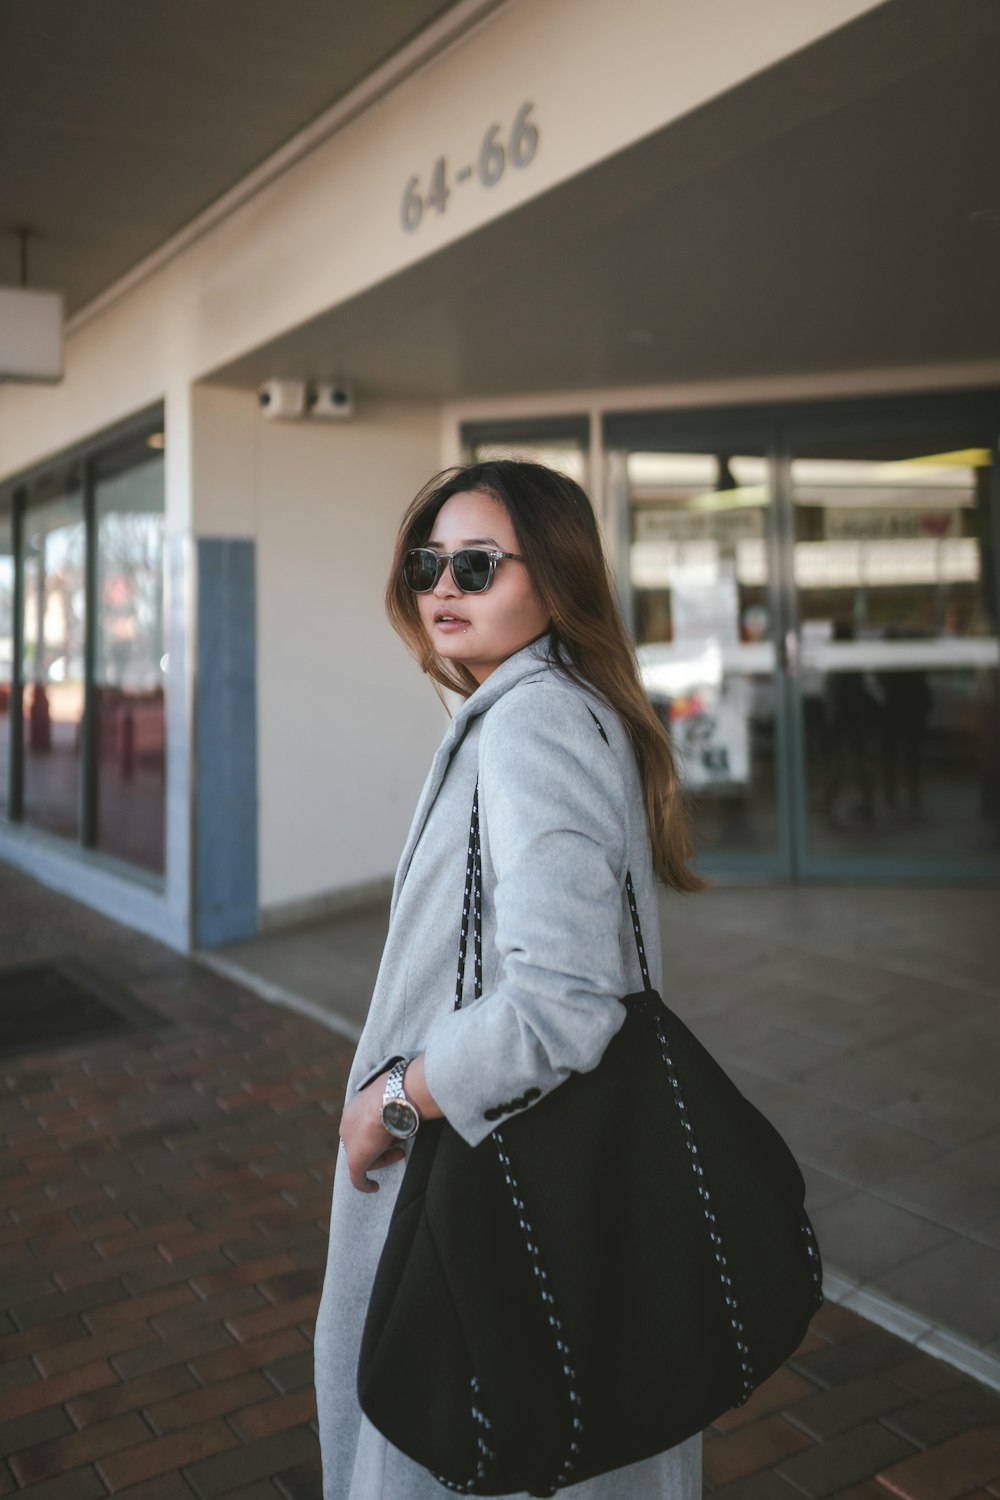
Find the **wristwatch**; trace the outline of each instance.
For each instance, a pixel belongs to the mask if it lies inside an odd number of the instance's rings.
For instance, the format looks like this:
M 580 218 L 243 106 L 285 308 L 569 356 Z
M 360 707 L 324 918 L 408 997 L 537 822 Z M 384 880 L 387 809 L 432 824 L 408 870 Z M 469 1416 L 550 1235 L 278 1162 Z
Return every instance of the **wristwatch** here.
M 403 1084 L 404 1073 L 410 1059 L 398 1061 L 389 1072 L 383 1097 L 381 1120 L 386 1131 L 398 1140 L 406 1140 L 414 1136 L 421 1122 L 417 1108 L 406 1095 Z

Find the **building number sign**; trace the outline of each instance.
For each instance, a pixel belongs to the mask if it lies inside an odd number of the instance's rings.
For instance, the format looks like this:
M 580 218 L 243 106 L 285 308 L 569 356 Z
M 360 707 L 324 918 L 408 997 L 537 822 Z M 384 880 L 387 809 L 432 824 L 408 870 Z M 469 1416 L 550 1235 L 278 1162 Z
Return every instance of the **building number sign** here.
M 482 139 L 475 163 L 467 162 L 450 173 L 448 159 L 442 155 L 435 161 L 425 193 L 419 175 L 413 175 L 406 184 L 401 203 L 401 218 L 404 229 L 411 233 L 418 228 L 426 212 L 433 210 L 440 214 L 444 213 L 452 192 L 475 177 L 482 186 L 488 188 L 499 182 L 509 164 L 518 169 L 527 167 L 535 157 L 539 138 L 538 129 L 531 117 L 534 106 L 530 103 L 524 103 L 517 114 L 505 141 L 502 125 L 492 124 Z

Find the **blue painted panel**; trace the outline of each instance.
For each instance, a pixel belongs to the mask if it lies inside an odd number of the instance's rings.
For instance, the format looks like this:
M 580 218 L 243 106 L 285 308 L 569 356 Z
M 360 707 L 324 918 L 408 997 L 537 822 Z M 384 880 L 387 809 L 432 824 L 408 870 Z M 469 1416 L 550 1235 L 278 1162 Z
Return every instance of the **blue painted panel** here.
M 258 897 L 257 854 L 257 760 L 255 548 L 251 540 L 202 538 L 197 541 L 197 650 L 195 688 L 195 749 L 194 924 L 196 945 L 210 947 L 255 934 L 257 927 Z

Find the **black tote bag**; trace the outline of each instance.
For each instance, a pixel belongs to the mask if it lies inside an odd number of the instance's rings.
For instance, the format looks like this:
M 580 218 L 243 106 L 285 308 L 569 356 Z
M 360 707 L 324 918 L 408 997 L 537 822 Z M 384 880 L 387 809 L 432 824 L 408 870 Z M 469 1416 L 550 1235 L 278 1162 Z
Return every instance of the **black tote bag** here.
M 478 1495 L 545 1494 L 663 1452 L 743 1402 L 798 1346 L 823 1299 L 820 1255 L 804 1205 L 803 1177 L 787 1145 L 650 985 L 630 874 L 627 889 L 645 989 L 622 999 L 627 1018 L 592 1073 L 576 1074 L 472 1149 L 443 1119 L 424 1122 L 414 1140 L 372 1289 L 359 1357 L 358 1392 L 362 1408 L 379 1431 L 451 1490 Z M 469 914 L 473 916 L 477 997 L 481 994 L 478 793 L 473 804 L 456 1007 L 461 1003 Z

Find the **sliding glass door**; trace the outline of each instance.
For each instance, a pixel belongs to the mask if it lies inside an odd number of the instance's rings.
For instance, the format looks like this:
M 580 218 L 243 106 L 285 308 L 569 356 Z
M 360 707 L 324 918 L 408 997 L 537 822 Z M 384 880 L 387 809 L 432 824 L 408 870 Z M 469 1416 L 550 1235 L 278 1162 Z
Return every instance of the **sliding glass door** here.
M 14 673 L 15 570 L 13 519 L 9 513 L 0 515 L 0 818 L 8 817 L 10 794 L 10 743 Z
M 85 692 L 84 646 L 86 625 L 85 534 L 82 482 L 78 465 L 38 482 L 29 489 L 22 519 L 23 621 L 23 821 L 36 828 L 75 841 L 80 831 L 80 763 Z
M 792 582 L 797 654 L 794 676 L 799 734 L 796 786 L 798 863 L 805 874 L 972 875 L 1000 857 L 1000 662 L 996 608 L 993 443 L 986 427 L 938 427 L 931 411 L 913 432 L 842 434 L 789 430 L 788 469 L 793 518 Z
M 1000 396 L 977 393 L 749 412 L 624 414 L 606 418 L 604 438 L 618 533 L 621 590 L 649 697 L 667 726 L 694 806 L 700 862 L 708 873 L 812 879 L 996 879 L 1000 874 L 1000 656 L 997 603 L 1000 498 L 996 466 Z
M 788 829 L 781 793 L 784 755 L 774 568 L 775 513 L 771 463 L 759 444 L 720 443 L 714 450 L 636 450 L 627 455 L 625 470 L 629 502 L 627 585 L 640 669 L 648 695 L 672 739 L 682 777 L 691 796 L 702 864 L 763 873 L 787 873 Z

